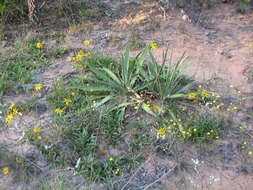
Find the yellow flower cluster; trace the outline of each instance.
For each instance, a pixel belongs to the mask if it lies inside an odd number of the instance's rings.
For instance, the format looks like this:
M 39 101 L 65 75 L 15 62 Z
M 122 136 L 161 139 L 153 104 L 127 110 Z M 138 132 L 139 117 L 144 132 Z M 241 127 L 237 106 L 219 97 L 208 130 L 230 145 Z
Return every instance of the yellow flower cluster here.
M 154 111 L 158 111 L 159 110 L 159 106 L 155 105 L 153 105 L 152 108 Z
M 114 159 L 111 155 L 108 159 L 108 161 L 112 162 L 113 160 L 114 162 Z
M 36 125 L 33 129 L 34 134 L 35 133 L 37 133 L 41 132 L 41 128 L 37 126 Z
M 153 42 L 149 44 L 149 46 L 151 50 L 156 49 L 158 48 L 158 44 L 155 42 Z
M 38 92 L 42 90 L 42 84 L 36 84 L 34 85 L 34 89 L 37 93 Z
M 36 46 L 37 49 L 41 49 L 45 48 L 45 43 L 38 42 L 37 41 Z
M 72 100 L 68 98 L 64 98 L 63 103 L 66 103 L 64 104 L 69 105 L 71 102 L 72 104 Z
M 89 48 L 88 47 L 90 43 L 89 40 L 84 40 L 83 43 L 85 48 Z
M 209 96 L 208 92 L 205 90 L 201 90 L 200 93 L 201 97 L 206 98 L 210 97 Z
M 4 167 L 2 170 L 2 172 L 4 175 L 8 175 L 9 173 L 9 168 L 8 167 Z
M 5 123 L 9 123 L 13 120 L 14 116 L 18 114 L 18 110 L 19 109 L 15 108 L 15 104 L 12 103 L 8 108 L 8 114 L 5 119 Z
M 196 93 L 192 92 L 193 93 L 188 94 L 188 98 L 191 99 L 195 99 L 196 97 Z
M 166 128 L 164 127 L 162 128 L 161 128 L 156 131 L 157 135 L 160 135 L 161 137 L 165 137 L 166 132 Z
M 85 58 L 85 52 L 82 50 L 81 50 L 77 52 L 76 56 L 74 56 L 68 57 L 68 60 L 71 61 L 77 61 L 78 62 L 82 60 L 83 58 L 84 56 Z M 90 41 L 88 40 L 84 40 L 83 43 L 84 47 L 87 48 L 88 48 L 88 47 L 90 43 Z M 87 52 L 88 57 L 89 56 L 93 54 L 91 52 Z
M 63 110 L 59 108 L 57 108 L 54 110 L 56 111 L 54 112 L 59 114 L 63 112 Z
M 114 171 L 115 176 L 116 175 L 119 175 L 121 170 L 119 169 L 121 168 L 116 168 Z

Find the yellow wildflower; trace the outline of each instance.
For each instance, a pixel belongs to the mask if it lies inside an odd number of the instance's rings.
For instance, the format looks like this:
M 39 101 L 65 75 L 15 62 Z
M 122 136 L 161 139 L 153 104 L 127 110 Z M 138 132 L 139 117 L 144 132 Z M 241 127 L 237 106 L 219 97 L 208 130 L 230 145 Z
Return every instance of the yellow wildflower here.
M 34 90 L 38 92 L 41 91 L 42 87 L 42 85 L 40 84 L 35 84 L 34 86 Z
M 64 98 L 63 102 L 67 105 L 68 105 L 73 102 L 72 101 L 72 100 L 68 98 Z
M 211 133 L 209 132 L 207 132 L 208 137 Z
M 45 48 L 45 44 L 40 42 L 37 42 L 36 44 L 36 48 L 40 49 Z
M 156 49 L 158 48 L 158 44 L 154 42 L 153 42 L 149 44 L 149 46 L 151 50 Z
M 188 98 L 191 99 L 195 99 L 196 98 L 196 94 L 194 93 L 190 93 L 189 95 L 188 93 Z
M 192 130 L 195 132 L 198 130 L 195 128 Z
M 166 129 L 165 128 L 161 128 L 159 129 L 155 132 L 159 135 L 164 137 L 165 135 Z
M 8 167 L 4 167 L 2 170 L 2 171 L 4 175 L 8 175 L 9 173 L 9 168 Z
M 85 55 L 84 51 L 80 50 L 77 54 L 76 59 L 78 60 L 76 61 L 80 61 Z
M 55 113 L 62 113 L 64 111 L 62 110 L 63 109 L 57 108 L 55 109 Z
M 14 108 L 15 104 L 13 103 L 7 108 L 10 110 L 12 110 Z
M 243 144 L 246 145 L 249 143 L 246 141 L 244 141 Z
M 233 107 L 234 110 L 238 110 L 238 107 L 234 106 L 236 107 Z
M 5 119 L 5 123 L 10 123 L 13 119 L 14 115 L 11 113 L 10 115 L 9 113 Z
M 90 43 L 89 40 L 84 40 L 83 43 L 85 48 L 89 48 L 88 47 Z
M 114 158 L 110 156 L 108 159 L 111 163 L 114 159 Z
M 35 133 L 37 133 L 41 132 L 41 128 L 37 126 L 36 125 L 33 129 L 34 134 Z
M 39 140 L 42 140 L 42 136 L 37 136 L 38 141 Z
M 134 106 L 134 109 L 137 110 L 138 110 L 139 107 L 138 106 Z
M 201 96 L 204 98 L 208 98 L 208 96 L 209 96 L 207 91 L 206 90 L 202 90 L 201 92 Z
M 121 170 L 118 168 L 114 170 L 114 174 L 117 175 L 119 175 Z
M 249 155 L 251 156 L 253 153 L 252 151 L 249 151 L 248 154 Z
M 155 105 L 153 105 L 152 108 L 154 111 L 158 111 L 159 110 L 159 106 Z
M 13 107 L 12 114 L 14 115 L 18 114 L 18 109 L 14 108 Z
M 68 60 L 71 61 L 75 61 L 76 59 L 77 58 L 70 56 L 72 57 L 68 57 Z
M 229 85 L 229 88 L 234 88 L 236 86 L 232 85 Z

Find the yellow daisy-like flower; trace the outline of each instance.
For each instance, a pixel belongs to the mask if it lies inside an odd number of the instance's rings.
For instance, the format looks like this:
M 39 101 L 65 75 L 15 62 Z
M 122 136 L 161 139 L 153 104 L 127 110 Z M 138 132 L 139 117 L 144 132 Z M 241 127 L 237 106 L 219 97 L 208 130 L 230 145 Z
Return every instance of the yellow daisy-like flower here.
M 243 144 L 246 145 L 249 143 L 246 141 L 244 141 Z
M 13 103 L 7 108 L 10 110 L 12 110 L 15 106 L 15 104 Z
M 36 44 L 36 48 L 40 49 L 45 48 L 45 44 L 40 42 L 37 42 Z
M 192 130 L 195 132 L 198 130 L 195 128 Z
M 114 159 L 111 155 L 108 159 L 111 163 Z
M 55 109 L 55 113 L 62 113 L 64 111 L 62 110 L 63 109 L 57 108 Z
M 34 86 L 34 90 L 38 92 L 41 91 L 42 88 L 42 84 L 35 84 Z
M 75 61 L 77 59 L 74 57 L 68 57 L 68 60 L 71 61 Z
M 251 156 L 253 153 L 252 151 L 249 151 L 248 154 L 249 155 Z
M 229 88 L 234 88 L 236 86 L 232 85 L 229 85 Z
M 68 98 L 64 98 L 63 102 L 67 105 L 68 105 L 73 102 L 72 101 L 72 100 Z
M 5 119 L 5 123 L 9 123 L 13 120 L 14 116 L 12 113 L 10 115 L 9 113 Z
M 77 61 L 80 61 L 85 55 L 84 51 L 80 50 L 77 54 L 76 57 Z
M 9 173 L 9 168 L 8 167 L 4 167 L 2 170 L 2 171 L 4 175 L 8 175 Z
M 203 98 L 208 98 L 209 95 L 207 91 L 206 90 L 202 90 L 200 94 Z
M 191 99 L 195 99 L 196 98 L 196 94 L 194 93 L 190 93 L 189 95 L 188 93 L 188 98 Z
M 37 133 L 41 132 L 41 128 L 37 126 L 36 125 L 33 129 L 34 134 L 35 133 Z
M 121 168 L 118 168 L 114 170 L 114 174 L 117 175 L 119 175 L 121 170 L 119 169 Z
M 85 48 L 89 48 L 88 47 L 90 43 L 89 40 L 84 40 L 83 43 Z
M 236 107 L 233 107 L 234 110 L 238 110 L 238 107 L 234 106 Z
M 154 111 L 158 111 L 159 110 L 159 106 L 155 105 L 153 105 L 152 108 Z
M 159 129 L 155 132 L 159 135 L 164 137 L 165 135 L 166 129 L 165 128 L 161 128 Z
M 12 114 L 14 115 L 18 114 L 18 109 L 14 108 L 13 107 Z
M 37 136 L 38 141 L 39 140 L 42 140 L 42 136 Z
M 156 49 L 158 48 L 158 44 L 154 42 L 153 42 L 149 44 L 149 46 L 151 50 Z

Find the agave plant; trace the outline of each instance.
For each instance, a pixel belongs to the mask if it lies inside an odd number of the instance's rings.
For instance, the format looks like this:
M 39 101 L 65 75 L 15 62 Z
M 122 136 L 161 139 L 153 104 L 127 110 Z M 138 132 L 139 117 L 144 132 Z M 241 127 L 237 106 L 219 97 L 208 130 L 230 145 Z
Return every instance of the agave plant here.
M 88 85 L 76 85 L 67 87 L 70 89 L 77 89 L 82 91 L 89 95 L 91 99 L 96 102 L 90 107 L 96 108 L 109 102 L 113 105 L 111 110 L 117 110 L 120 114 L 120 118 L 122 121 L 127 106 L 141 103 L 138 101 L 134 101 L 129 98 L 135 96 L 136 99 L 140 99 L 138 92 L 143 89 L 147 87 L 147 84 L 140 81 L 140 72 L 145 60 L 145 57 L 148 53 L 149 50 L 147 46 L 143 51 L 132 60 L 130 60 L 129 51 L 127 47 L 122 57 L 121 62 L 116 65 L 105 67 L 97 67 L 91 64 L 87 65 L 89 70 L 91 74 L 86 81 Z M 82 109 L 82 111 L 90 108 L 88 107 Z
M 180 65 L 184 63 L 187 57 L 183 54 L 177 61 L 175 64 L 172 64 L 172 56 L 170 57 L 170 61 L 171 62 L 167 63 L 167 58 L 168 48 L 163 55 L 163 62 L 160 66 L 157 62 L 151 51 L 149 53 L 151 60 L 141 71 L 141 76 L 143 77 L 143 81 L 148 84 L 148 89 L 156 98 L 160 100 L 162 105 L 162 109 L 166 109 L 173 120 L 177 122 L 176 113 L 178 110 L 175 110 L 178 101 L 183 99 L 188 96 L 187 90 L 192 86 L 193 80 L 183 75 L 183 71 L 187 68 L 187 64 L 182 68 L 180 70 Z M 158 115 L 151 110 L 149 106 L 144 103 L 142 105 L 143 110 L 152 115 L 157 117 Z M 179 127 L 179 131 L 183 131 L 182 127 Z
M 179 68 L 179 65 L 184 62 L 185 58 L 186 58 L 184 54 L 173 66 L 167 66 L 166 64 L 167 50 L 164 54 L 164 60 L 161 66 L 158 64 L 148 46 L 144 50 L 137 55 L 134 59 L 130 59 L 128 47 L 125 51 L 120 62 L 118 63 L 107 64 L 106 66 L 99 65 L 95 65 L 91 63 L 87 65 L 89 72 L 89 77 L 85 80 L 85 84 L 77 84 L 67 87 L 70 89 L 76 89 L 84 92 L 87 96 L 87 102 L 93 102 L 80 110 L 81 112 L 88 109 L 95 109 L 105 104 L 109 105 L 111 111 L 118 111 L 120 120 L 122 121 L 124 117 L 126 109 L 129 105 L 136 106 L 136 105 L 141 106 L 143 110 L 154 116 L 157 116 L 144 101 L 139 95 L 140 91 L 147 90 L 151 92 L 154 96 L 165 104 L 167 104 L 168 100 L 183 98 L 187 96 L 185 92 L 191 85 L 192 80 L 188 80 L 183 75 Z M 151 61 L 147 63 L 147 56 L 150 56 Z
M 157 62 L 151 51 L 149 51 L 149 54 L 151 58 L 151 62 L 145 66 L 147 67 L 147 68 L 141 72 L 142 76 L 144 79 L 149 85 L 149 90 L 153 92 L 157 98 L 163 102 L 172 99 L 180 98 L 184 98 L 188 95 L 185 93 L 187 89 L 189 89 L 192 85 L 193 80 L 190 79 L 183 75 L 183 71 L 186 69 L 180 69 L 179 66 L 184 63 L 187 57 L 186 57 L 184 53 L 177 61 L 174 65 L 171 62 L 171 58 L 169 64 L 166 64 L 168 49 L 163 55 L 163 62 L 160 66 Z M 186 68 L 187 64 L 186 66 L 183 68 Z

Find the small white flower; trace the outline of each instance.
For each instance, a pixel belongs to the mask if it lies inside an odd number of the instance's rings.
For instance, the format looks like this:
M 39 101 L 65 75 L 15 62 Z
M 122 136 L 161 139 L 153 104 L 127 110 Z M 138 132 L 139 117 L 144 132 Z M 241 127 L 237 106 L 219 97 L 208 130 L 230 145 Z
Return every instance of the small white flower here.
M 79 168 L 80 163 L 81 159 L 82 158 L 79 158 L 76 163 L 75 167 L 76 169 Z

